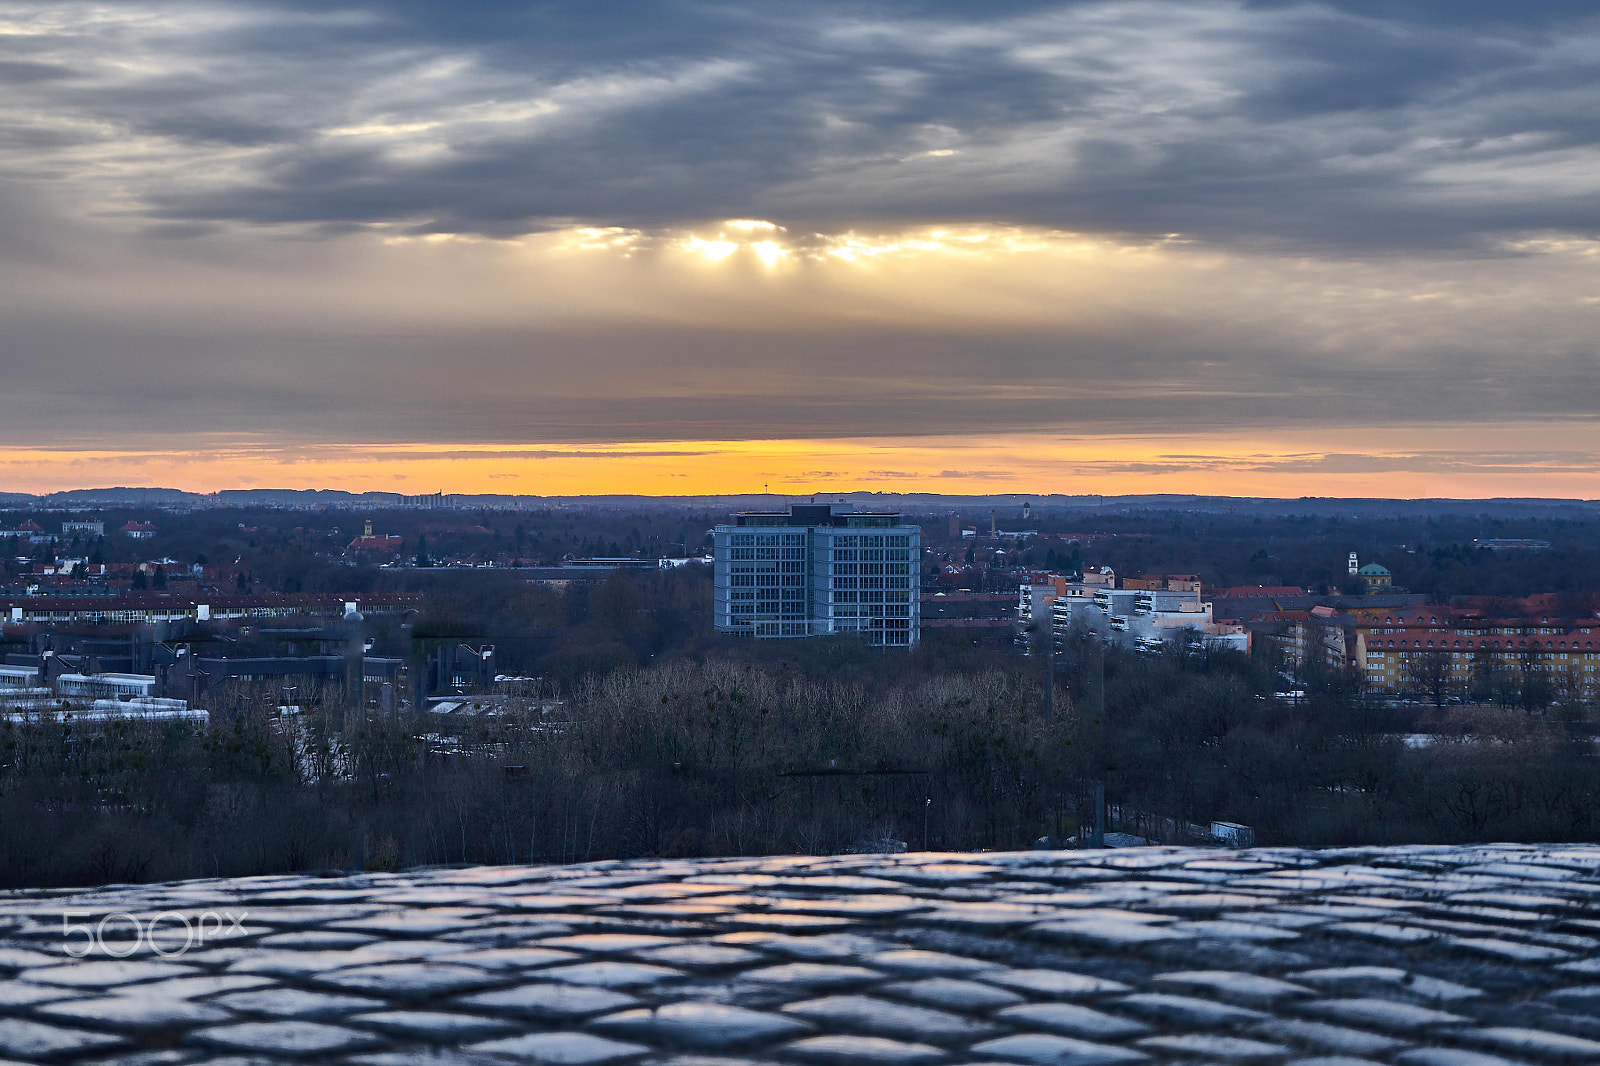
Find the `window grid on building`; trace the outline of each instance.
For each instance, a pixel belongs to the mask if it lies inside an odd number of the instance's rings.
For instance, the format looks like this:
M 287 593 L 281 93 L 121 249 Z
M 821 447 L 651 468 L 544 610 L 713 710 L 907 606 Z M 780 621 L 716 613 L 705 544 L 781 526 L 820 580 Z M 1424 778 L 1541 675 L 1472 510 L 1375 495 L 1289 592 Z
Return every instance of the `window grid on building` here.
M 862 633 L 874 645 L 909 647 L 917 642 L 920 620 L 916 565 L 920 552 L 920 529 L 903 523 L 899 515 L 862 515 L 808 507 L 783 515 L 748 515 L 713 530 L 714 586 L 714 623 L 719 631 L 768 638 L 797 637 L 847 632 Z

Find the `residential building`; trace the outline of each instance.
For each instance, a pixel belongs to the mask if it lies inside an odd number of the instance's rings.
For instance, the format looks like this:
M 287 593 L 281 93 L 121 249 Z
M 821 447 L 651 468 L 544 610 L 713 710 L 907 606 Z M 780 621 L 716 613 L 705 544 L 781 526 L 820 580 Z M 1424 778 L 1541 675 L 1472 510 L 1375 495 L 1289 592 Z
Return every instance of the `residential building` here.
M 1290 663 L 1303 664 L 1314 657 L 1326 666 L 1356 671 L 1370 691 L 1387 694 L 1426 693 L 1464 698 L 1502 698 L 1527 694 L 1529 684 L 1540 686 L 1547 698 L 1558 701 L 1600 698 L 1600 618 L 1561 619 L 1547 615 L 1496 618 L 1473 606 L 1414 605 L 1384 610 L 1322 606 L 1256 619 L 1257 628 L 1269 629 Z
M 788 638 L 851 632 L 862 634 L 873 645 L 910 647 L 918 641 L 920 618 L 917 571 L 922 531 L 897 513 L 856 511 L 827 505 L 793 505 L 785 512 L 743 512 L 713 530 L 714 626 L 722 632 L 766 638 Z
M 14 538 L 36 544 L 52 542 L 55 538 L 46 532 L 35 522 L 29 519 L 10 529 L 0 529 L 0 538 Z
M 1259 636 L 1279 648 L 1288 665 L 1304 668 L 1310 662 L 1333 669 L 1347 668 L 1353 664 L 1352 649 L 1356 648 L 1356 628 L 1358 620 L 1330 606 L 1319 605 L 1306 609 L 1290 610 L 1258 614 L 1251 621 Z
M 153 538 L 156 533 L 156 528 L 150 523 L 130 520 L 121 527 L 119 532 L 130 539 L 141 540 Z
M 1121 588 L 1148 591 L 1171 591 L 1192 593 L 1197 597 L 1201 589 L 1201 581 L 1197 575 L 1189 574 L 1157 574 L 1123 578 Z
M 1189 588 L 1167 589 L 1095 587 L 1069 582 L 1051 604 L 1054 632 L 1059 639 L 1075 629 L 1091 631 L 1105 639 L 1147 650 L 1155 650 L 1185 631 L 1208 641 L 1247 651 L 1250 645 L 1250 635 L 1242 625 L 1216 623 L 1211 602 L 1200 599 L 1197 579 Z
M 1100 567 L 1098 568 L 1085 568 L 1080 579 L 1080 583 L 1085 586 L 1111 588 L 1116 586 L 1116 573 L 1111 567 Z
M 1053 619 L 1053 606 L 1056 600 L 1065 594 L 1068 582 L 1064 576 L 1046 573 L 1027 574 L 1021 583 L 1018 607 L 1018 619 L 1025 628 L 1031 627 L 1036 620 L 1043 621 Z
M 920 626 L 921 630 L 938 629 L 966 629 L 978 631 L 1011 631 L 1016 624 L 1018 598 L 1016 593 L 1000 592 L 942 591 L 920 595 Z
M 1210 597 L 1215 618 L 1243 622 L 1258 623 L 1268 631 L 1274 624 L 1302 617 L 1313 608 L 1320 606 L 1332 607 L 1358 617 L 1365 617 L 1374 612 L 1393 611 L 1425 604 L 1428 598 L 1424 595 L 1399 593 L 1365 594 L 1359 596 L 1294 594 L 1274 595 L 1262 597 L 1237 595 L 1235 590 L 1218 590 Z M 1222 591 L 1235 592 L 1229 596 L 1220 595 Z
M 104 536 L 104 522 L 99 520 L 78 520 L 61 522 L 61 531 L 63 536 L 70 536 L 75 533 L 96 536 Z
M 1473 611 L 1459 613 L 1439 608 L 1386 615 L 1357 627 L 1351 662 L 1374 690 L 1393 692 L 1417 691 L 1435 688 L 1458 695 L 1485 694 L 1496 688 L 1522 693 L 1530 683 L 1542 683 L 1551 699 L 1592 699 L 1600 695 L 1600 619 L 1489 618 Z

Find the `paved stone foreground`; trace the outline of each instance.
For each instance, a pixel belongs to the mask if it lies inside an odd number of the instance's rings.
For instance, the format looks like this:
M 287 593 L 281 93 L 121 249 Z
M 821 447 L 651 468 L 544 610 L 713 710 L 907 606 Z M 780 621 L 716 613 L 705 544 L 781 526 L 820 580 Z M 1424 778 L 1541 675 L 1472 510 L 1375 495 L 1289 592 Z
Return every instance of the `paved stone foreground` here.
M 286 876 L 0 895 L 0 1061 L 143 1064 L 314 1061 L 382 1066 L 532 1063 L 821 1064 L 1051 1063 L 1081 1066 L 1202 1062 L 1320 1066 L 1488 1066 L 1600 1062 L 1600 847 L 1483 847 L 1218 852 L 1180 849 L 597 863 L 585 866 L 439 869 L 333 878 Z

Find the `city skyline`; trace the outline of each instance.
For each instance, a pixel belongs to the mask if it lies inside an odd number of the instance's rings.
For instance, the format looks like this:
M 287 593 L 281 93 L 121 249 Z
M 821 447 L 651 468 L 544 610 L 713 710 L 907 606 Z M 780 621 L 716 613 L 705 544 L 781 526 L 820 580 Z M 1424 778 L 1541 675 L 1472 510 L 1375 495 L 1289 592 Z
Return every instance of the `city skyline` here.
M 181 488 L 290 487 L 545 494 L 895 491 L 1600 498 L 1600 131 L 1591 120 L 1600 20 L 1575 3 L 1510 14 L 1484 3 L 1005 3 L 977 15 L 956 4 L 635 5 L 597 13 L 490 3 L 448 10 L 406 0 L 351 5 L 0 3 L 0 346 L 8 379 L 0 406 L 0 490 L 32 491 L 125 484 Z

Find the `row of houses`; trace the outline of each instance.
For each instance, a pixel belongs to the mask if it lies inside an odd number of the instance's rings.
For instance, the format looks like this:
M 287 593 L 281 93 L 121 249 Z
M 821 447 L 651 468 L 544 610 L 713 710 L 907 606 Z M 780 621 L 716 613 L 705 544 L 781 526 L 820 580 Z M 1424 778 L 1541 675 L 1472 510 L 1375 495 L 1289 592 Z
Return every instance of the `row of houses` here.
M 1600 698 L 1600 617 L 1561 617 L 1533 603 L 1527 614 L 1497 614 L 1473 604 L 1372 607 L 1319 605 L 1307 609 L 1264 613 L 1249 623 L 1259 638 L 1275 642 L 1288 662 L 1301 667 L 1310 664 L 1354 671 L 1369 690 L 1386 693 L 1426 692 L 1464 696 L 1502 689 L 1522 694 L 1535 685 L 1551 700 Z

